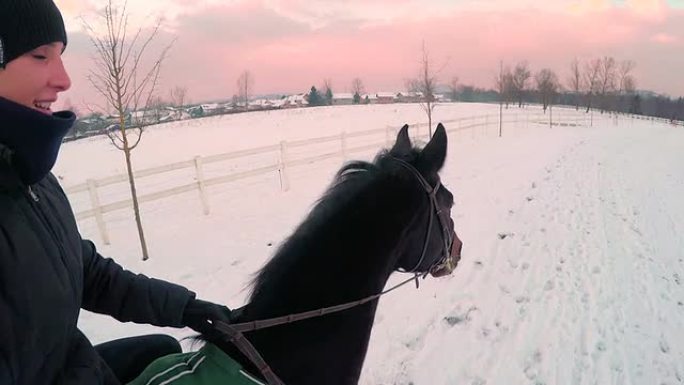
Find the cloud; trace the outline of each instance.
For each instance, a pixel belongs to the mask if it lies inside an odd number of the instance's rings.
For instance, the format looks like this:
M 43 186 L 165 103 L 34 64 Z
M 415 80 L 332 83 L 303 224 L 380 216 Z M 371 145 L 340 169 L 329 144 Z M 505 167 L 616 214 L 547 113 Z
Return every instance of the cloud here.
M 338 93 L 347 90 L 353 77 L 361 77 L 368 90 L 400 90 L 406 78 L 415 76 L 418 68 L 421 43 L 425 41 L 435 63 L 441 68 L 440 77 L 446 80 L 457 75 L 463 82 L 490 88 L 500 60 L 512 65 L 521 60 L 528 60 L 533 70 L 552 67 L 564 80 L 570 61 L 576 57 L 583 59 L 611 55 L 620 60 L 634 60 L 637 64 L 636 74 L 640 87 L 673 94 L 684 94 L 684 85 L 679 81 L 672 81 L 671 76 L 684 66 L 684 55 L 674 55 L 671 48 L 684 40 L 684 9 L 662 8 L 662 2 L 627 2 L 617 8 L 612 1 L 595 0 L 555 3 L 542 7 L 516 8 L 510 5 L 494 10 L 478 1 L 444 2 L 437 15 L 421 14 L 416 1 L 408 0 L 374 2 L 370 5 L 354 0 L 346 8 L 331 0 L 311 1 L 311 8 L 301 1 L 259 1 L 203 4 L 169 21 L 167 33 L 177 36 L 177 41 L 164 67 L 162 88 L 186 85 L 194 100 L 229 98 L 236 90 L 236 79 L 242 70 L 249 69 L 255 77 L 255 93 L 302 92 L 329 77 Z M 66 54 L 83 56 L 87 47 L 80 49 L 76 38 Z M 379 3 L 388 10 L 383 17 Z M 182 5 L 184 0 L 175 0 L 174 6 Z M 572 4 L 583 9 L 568 10 Z M 77 92 L 92 92 L 86 88 Z
M 657 33 L 652 36 L 650 40 L 653 42 L 666 45 L 670 45 L 678 42 L 678 38 L 677 37 L 670 34 L 664 33 Z
M 261 41 L 267 39 L 277 39 L 282 37 L 306 34 L 311 30 L 308 25 L 281 15 L 270 9 L 255 5 L 242 3 L 226 6 L 219 5 L 207 9 L 203 12 L 190 14 L 178 19 L 172 27 L 181 37 L 187 35 L 201 42 L 223 42 L 232 44 L 242 42 L 246 40 L 255 41 Z

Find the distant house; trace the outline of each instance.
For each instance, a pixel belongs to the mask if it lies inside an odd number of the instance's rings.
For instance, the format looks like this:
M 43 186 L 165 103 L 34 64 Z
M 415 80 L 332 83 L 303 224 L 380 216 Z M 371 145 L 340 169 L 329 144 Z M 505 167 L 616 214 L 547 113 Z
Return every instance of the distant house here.
M 423 100 L 423 96 L 422 92 L 408 92 L 404 97 L 404 102 L 409 103 L 417 103 L 422 101 Z
M 285 98 L 280 98 L 282 99 L 271 100 L 271 101 L 273 108 L 283 108 L 286 100 Z
M 282 108 L 285 102 L 285 98 L 272 99 L 268 98 L 263 98 L 261 99 L 257 99 L 250 103 L 250 109 L 257 110 L 266 110 Z
M 394 103 L 396 99 L 396 94 L 392 92 L 378 92 L 380 93 L 376 93 L 376 103 L 381 104 L 387 104 Z
M 353 96 L 355 96 L 351 93 L 337 93 L 333 95 L 332 105 L 349 105 L 353 104 Z
M 283 104 L 282 105 L 283 108 L 295 108 L 304 106 L 308 105 L 308 103 L 305 97 L 305 94 L 301 93 L 302 94 L 291 95 L 287 96 L 284 100 Z
M 365 94 L 361 96 L 361 99 L 362 103 L 375 104 L 377 103 L 377 98 L 376 94 Z
M 440 102 L 445 102 L 450 101 L 450 98 L 443 94 L 435 94 L 434 97 L 435 97 L 435 101 Z
M 205 114 L 210 114 L 222 108 L 218 103 L 211 103 L 209 104 L 202 104 L 201 106 Z
M 160 120 L 163 121 L 175 121 L 187 119 L 191 117 L 189 113 L 186 108 L 180 107 L 175 107 L 169 106 L 165 108 L 166 116 Z
M 224 114 L 228 109 L 228 104 L 212 103 L 206 103 L 194 106 L 193 106 L 188 109 L 191 117 L 196 117 L 217 115 Z
M 396 94 L 396 102 L 401 103 L 416 103 L 421 101 L 421 93 L 413 92 L 409 92 L 401 93 L 401 92 Z

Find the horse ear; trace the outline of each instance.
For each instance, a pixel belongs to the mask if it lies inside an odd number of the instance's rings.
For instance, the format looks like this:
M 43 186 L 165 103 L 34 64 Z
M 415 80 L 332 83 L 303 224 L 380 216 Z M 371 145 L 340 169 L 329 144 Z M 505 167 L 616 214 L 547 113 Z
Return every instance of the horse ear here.
M 408 132 L 409 127 L 406 123 L 400 130 L 397 136 L 396 142 L 393 147 L 390 151 L 390 154 L 397 156 L 407 155 L 411 153 L 412 146 Z
M 438 172 L 443 166 L 446 158 L 447 148 L 447 138 L 446 131 L 443 125 L 439 123 L 431 139 L 421 152 L 421 160 L 428 172 Z

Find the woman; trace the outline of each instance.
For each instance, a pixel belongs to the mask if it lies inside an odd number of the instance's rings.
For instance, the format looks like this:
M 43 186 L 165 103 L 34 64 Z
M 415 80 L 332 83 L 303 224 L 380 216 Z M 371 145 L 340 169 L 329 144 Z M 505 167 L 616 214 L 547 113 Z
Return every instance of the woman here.
M 0 384 L 116 384 L 130 381 L 150 362 L 158 357 L 180 351 L 179 343 L 169 336 L 154 335 L 115 341 L 94 348 L 77 326 L 80 308 L 109 315 L 123 322 L 132 321 L 160 326 L 189 327 L 200 332 L 212 331 L 212 321 L 229 319 L 230 311 L 226 307 L 195 299 L 194 293 L 178 285 L 134 274 L 98 254 L 92 242 L 81 238 L 69 203 L 57 180 L 50 172 L 54 164 L 63 138 L 75 120 L 74 114 L 66 111 L 53 113 L 50 107 L 71 84 L 61 58 L 67 39 L 62 16 L 52 0 L 0 0 Z

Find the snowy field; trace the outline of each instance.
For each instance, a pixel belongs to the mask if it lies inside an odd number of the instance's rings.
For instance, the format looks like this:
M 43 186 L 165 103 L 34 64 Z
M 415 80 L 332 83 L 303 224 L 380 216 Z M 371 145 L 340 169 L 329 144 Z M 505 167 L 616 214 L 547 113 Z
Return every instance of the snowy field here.
M 684 128 L 620 117 L 617 122 L 594 114 L 593 126 L 553 126 L 520 121 L 506 126 L 501 139 L 494 124 L 450 134 L 448 161 L 441 178 L 455 195 L 454 222 L 463 246 L 463 260 L 452 277 L 424 280 L 419 291 L 409 286 L 381 299 L 360 384 L 470 385 L 534 384 L 676 384 L 684 382 L 684 196 Z M 98 243 L 100 252 L 134 271 L 180 283 L 197 292 L 199 297 L 237 308 L 243 304 L 249 279 L 311 208 L 343 161 L 334 158 L 291 171 L 291 190 L 281 193 L 277 176 L 265 175 L 213 187 L 208 191 L 212 213 L 205 217 L 196 191 L 142 205 L 151 259 L 142 263 L 132 213 L 126 210 L 105 214 L 112 245 L 102 246 L 94 219 L 80 221 L 81 232 Z M 376 105 L 259 112 L 176 123 L 150 128 L 132 158 L 137 169 L 281 142 L 425 121 L 424 114 L 417 105 Z M 124 172 L 123 155 L 103 138 L 92 138 L 64 145 L 55 171 L 65 187 Z M 96 343 L 119 337 L 162 331 L 181 338 L 192 333 L 188 330 L 164 329 L 119 322 L 84 311 L 78 325 Z M 435 121 L 498 113 L 496 105 L 453 104 L 436 106 Z M 512 107 L 506 114 L 540 113 L 536 106 L 521 110 Z M 76 212 L 86 208 L 81 197 L 74 197 Z M 371 160 L 375 150 L 354 157 Z M 554 110 L 567 118 L 575 112 Z M 390 284 L 404 277 L 397 275 Z

